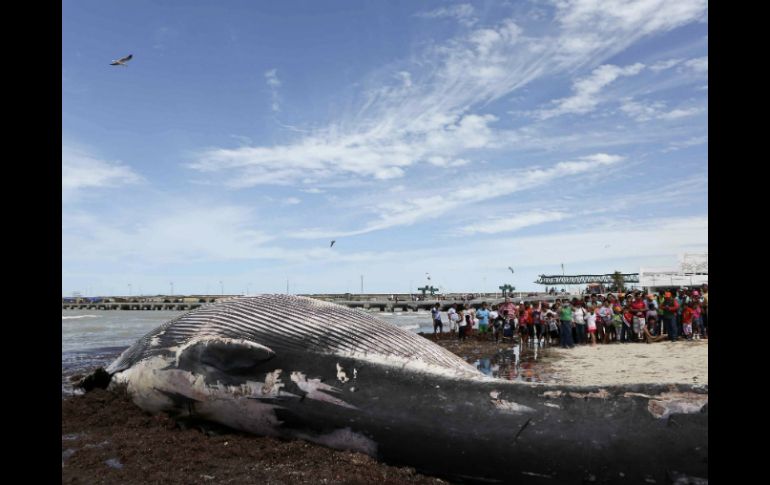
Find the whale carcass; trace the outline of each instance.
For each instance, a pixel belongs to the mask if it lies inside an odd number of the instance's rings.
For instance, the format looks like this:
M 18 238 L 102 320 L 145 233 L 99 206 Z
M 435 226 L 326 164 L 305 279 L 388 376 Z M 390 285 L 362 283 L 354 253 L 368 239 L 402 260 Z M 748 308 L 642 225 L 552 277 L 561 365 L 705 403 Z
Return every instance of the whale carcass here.
M 256 434 L 311 441 L 335 448 L 364 452 L 387 463 L 410 465 L 423 472 L 458 481 L 495 481 L 509 483 L 580 483 L 584 478 L 615 482 L 621 476 L 631 484 L 652 480 L 662 483 L 670 471 L 707 478 L 708 396 L 706 387 L 659 385 L 575 387 L 510 382 L 487 377 L 455 355 L 425 339 L 356 310 L 313 299 L 286 295 L 264 295 L 224 300 L 180 316 L 150 332 L 125 351 L 107 369 L 113 384 L 124 384 L 134 403 L 151 413 L 168 413 L 176 418 L 208 421 Z

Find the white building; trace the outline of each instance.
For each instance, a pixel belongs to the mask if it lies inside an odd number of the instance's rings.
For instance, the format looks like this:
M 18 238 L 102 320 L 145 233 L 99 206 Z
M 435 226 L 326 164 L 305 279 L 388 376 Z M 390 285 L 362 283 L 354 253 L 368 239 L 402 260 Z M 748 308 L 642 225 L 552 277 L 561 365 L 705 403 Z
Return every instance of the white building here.
M 665 287 L 677 287 L 700 286 L 704 284 L 708 284 L 708 253 L 700 254 L 684 254 L 680 259 L 680 264 L 678 268 L 640 268 L 640 281 L 639 286 L 648 288 Z

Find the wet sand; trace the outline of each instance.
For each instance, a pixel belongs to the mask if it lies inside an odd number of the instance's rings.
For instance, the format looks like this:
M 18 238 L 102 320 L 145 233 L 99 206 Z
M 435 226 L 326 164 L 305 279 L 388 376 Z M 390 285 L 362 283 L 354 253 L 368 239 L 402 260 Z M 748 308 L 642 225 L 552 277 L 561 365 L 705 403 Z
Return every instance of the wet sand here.
M 333 450 L 303 441 L 286 441 L 220 430 L 193 428 L 186 429 L 167 417 L 146 414 L 132 403 L 125 394 L 97 390 L 86 394 L 65 398 L 62 402 L 62 483 L 83 484 L 101 483 L 108 484 L 142 483 L 175 484 L 201 483 L 266 484 L 298 483 L 359 484 L 378 482 L 385 484 L 436 484 L 450 482 L 416 473 L 413 468 L 388 466 L 360 453 Z M 614 344 L 606 346 L 540 350 L 537 359 L 533 359 L 534 348 L 525 348 L 514 360 L 511 342 L 500 343 L 472 338 L 462 343 L 447 336 L 434 341 L 471 363 L 484 358 L 496 363 L 498 377 L 531 382 L 590 384 L 610 384 L 614 378 L 619 382 L 672 382 L 707 383 L 707 341 L 646 344 Z M 694 367 L 701 367 L 702 374 L 688 374 Z

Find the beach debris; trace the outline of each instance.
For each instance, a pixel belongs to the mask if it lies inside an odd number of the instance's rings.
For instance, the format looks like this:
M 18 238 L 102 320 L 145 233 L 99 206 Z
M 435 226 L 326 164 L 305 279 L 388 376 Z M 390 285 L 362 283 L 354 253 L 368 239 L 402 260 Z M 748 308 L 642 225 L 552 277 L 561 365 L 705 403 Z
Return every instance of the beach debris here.
M 521 413 L 532 412 L 536 411 L 533 408 L 513 402 L 500 399 L 492 399 L 491 402 L 498 410 L 506 412 L 517 413 Z
M 670 392 L 672 393 L 663 393 L 659 396 L 655 396 L 655 399 L 650 399 L 648 403 L 648 411 L 654 416 L 661 419 L 666 418 L 673 414 L 687 414 L 700 412 L 704 406 L 708 404 L 708 395 L 692 393 Z
M 604 389 L 600 389 L 599 391 L 595 392 L 588 393 L 584 393 L 570 392 L 569 395 L 574 398 L 595 398 L 606 399 L 610 397 L 610 394 Z
M 116 458 L 111 458 L 105 461 L 105 462 L 109 467 L 118 469 L 122 469 L 124 465 Z
M 541 395 L 542 397 L 551 398 L 557 398 L 561 397 L 564 393 L 561 391 L 546 391 Z

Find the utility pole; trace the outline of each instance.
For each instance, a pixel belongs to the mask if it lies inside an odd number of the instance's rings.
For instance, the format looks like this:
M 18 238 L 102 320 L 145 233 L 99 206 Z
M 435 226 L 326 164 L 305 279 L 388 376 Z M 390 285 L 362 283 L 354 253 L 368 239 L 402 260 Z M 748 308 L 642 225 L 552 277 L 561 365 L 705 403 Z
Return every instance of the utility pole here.
M 286 293 L 288 296 L 289 292 L 289 280 L 287 277 L 286 288 Z
M 361 289 L 360 291 L 362 295 L 363 293 L 363 283 L 364 275 L 361 275 Z

